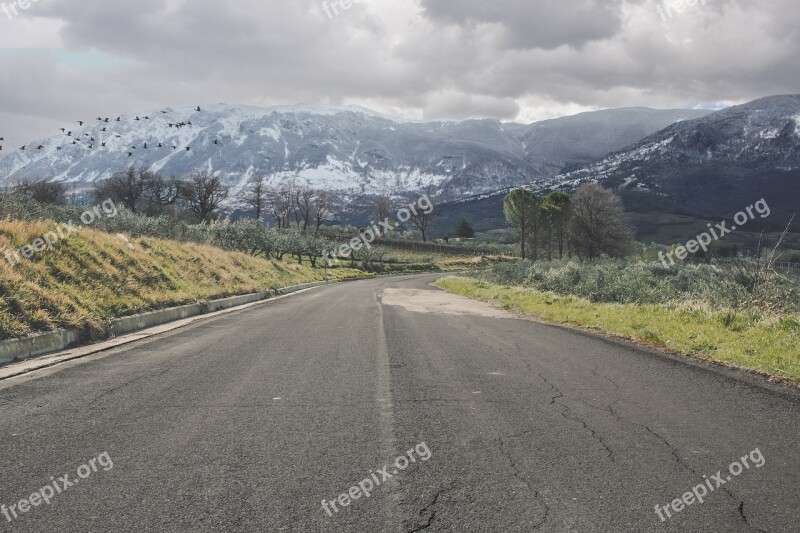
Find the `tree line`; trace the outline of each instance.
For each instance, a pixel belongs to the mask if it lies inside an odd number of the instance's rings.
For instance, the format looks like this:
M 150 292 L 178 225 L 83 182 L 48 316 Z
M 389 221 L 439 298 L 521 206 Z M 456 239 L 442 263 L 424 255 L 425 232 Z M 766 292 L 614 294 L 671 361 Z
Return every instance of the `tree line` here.
M 545 196 L 540 196 L 527 189 L 514 189 L 505 197 L 503 206 L 506 219 L 514 231 L 521 250 L 522 258 L 534 260 L 559 258 L 575 256 L 582 260 L 593 260 L 602 256 L 623 257 L 631 253 L 634 241 L 633 233 L 625 218 L 622 200 L 612 192 L 595 184 L 584 184 L 571 196 L 563 192 L 553 192 Z

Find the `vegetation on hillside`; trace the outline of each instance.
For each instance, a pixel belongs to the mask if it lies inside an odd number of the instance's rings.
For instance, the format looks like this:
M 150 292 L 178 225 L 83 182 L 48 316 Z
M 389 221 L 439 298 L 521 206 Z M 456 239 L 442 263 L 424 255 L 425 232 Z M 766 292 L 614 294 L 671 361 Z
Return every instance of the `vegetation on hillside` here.
M 176 305 L 273 289 L 323 279 L 325 272 L 299 265 L 223 250 L 211 246 L 146 237 L 133 238 L 128 241 L 106 232 L 85 228 L 56 246 L 14 266 L 4 260 L 0 261 L 0 339 L 68 326 L 84 328 L 88 338 L 103 330 L 108 319 Z M 53 227 L 53 222 L 0 221 L 0 250 L 35 240 Z M 358 271 L 342 269 L 327 276 L 347 277 L 359 275 Z

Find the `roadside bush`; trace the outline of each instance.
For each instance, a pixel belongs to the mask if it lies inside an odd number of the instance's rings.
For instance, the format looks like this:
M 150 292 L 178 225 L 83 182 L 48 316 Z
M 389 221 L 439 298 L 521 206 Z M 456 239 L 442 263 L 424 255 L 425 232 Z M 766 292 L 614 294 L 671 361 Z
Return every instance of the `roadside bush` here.
M 524 286 L 561 295 L 574 295 L 595 302 L 647 304 L 663 304 L 688 301 L 705 302 L 715 308 L 737 308 L 749 306 L 779 310 L 800 311 L 800 284 L 797 279 L 773 273 L 768 291 L 763 291 L 763 286 L 755 289 L 749 279 L 734 275 L 727 269 L 711 264 L 665 266 L 659 262 L 632 262 L 622 259 L 603 259 L 588 264 L 565 260 L 542 262 L 525 261 L 496 264 L 489 270 L 476 275 L 496 284 Z

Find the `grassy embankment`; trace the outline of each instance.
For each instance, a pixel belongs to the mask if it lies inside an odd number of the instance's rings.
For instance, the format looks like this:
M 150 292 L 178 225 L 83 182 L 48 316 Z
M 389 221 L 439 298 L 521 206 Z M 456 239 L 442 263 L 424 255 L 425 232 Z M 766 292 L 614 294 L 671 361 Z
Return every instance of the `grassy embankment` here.
M 209 246 L 144 237 L 131 240 L 132 249 L 115 235 L 87 228 L 56 245 L 54 250 L 46 250 L 12 267 L 1 253 L 30 243 L 52 229 L 51 222 L 0 221 L 0 339 L 15 338 L 60 327 L 83 327 L 88 337 L 95 337 L 102 333 L 107 320 L 171 306 L 279 288 L 324 279 L 325 271 L 286 262 L 258 258 Z M 363 272 L 345 268 L 327 271 L 328 279 L 363 276 Z
M 761 310 L 747 306 L 721 308 L 700 300 L 690 300 L 655 303 L 616 303 L 592 301 L 592 298 L 548 291 L 520 284 L 502 284 L 474 278 L 448 277 L 437 282 L 438 287 L 454 293 L 488 302 L 508 310 L 537 318 L 551 323 L 575 326 L 603 332 L 696 358 L 764 373 L 800 385 L 800 313 L 789 311 Z

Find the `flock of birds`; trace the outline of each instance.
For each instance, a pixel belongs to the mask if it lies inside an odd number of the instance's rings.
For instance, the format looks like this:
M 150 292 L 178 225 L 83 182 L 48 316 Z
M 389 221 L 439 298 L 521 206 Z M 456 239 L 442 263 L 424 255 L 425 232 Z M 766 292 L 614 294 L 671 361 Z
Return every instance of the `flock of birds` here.
M 60 128 L 61 132 L 67 137 L 72 138 L 71 145 L 78 145 L 84 141 L 83 137 L 90 137 L 86 140 L 88 149 L 93 149 L 98 143 L 94 136 L 89 133 L 84 133 L 81 138 L 77 135 L 73 136 L 73 131 L 66 128 Z M 169 128 L 173 128 L 180 129 L 187 126 L 191 126 L 192 122 L 188 120 L 183 122 L 168 123 Z M 108 124 L 112 120 L 108 117 L 97 117 L 96 120 L 102 124 Z M 127 151 L 127 156 L 131 158 L 134 154 L 133 150 L 137 150 L 137 146 L 131 146 Z M 149 116 L 140 117 L 136 115 L 133 121 L 150 120 Z M 99 141 L 99 147 L 106 148 L 107 141 Z M 77 125 L 82 128 L 86 121 L 78 120 Z M 107 133 L 108 127 L 104 126 L 99 131 L 102 133 Z M 157 148 L 164 148 L 164 142 L 157 142 Z M 38 145 L 35 150 L 41 150 L 46 147 L 43 145 Z M 185 146 L 185 152 L 191 152 L 191 146 Z M 113 122 L 121 122 L 123 117 L 119 116 Z M 142 149 L 149 149 L 147 142 L 144 142 Z M 26 151 L 28 146 L 24 145 L 18 150 Z M 196 112 L 202 112 L 201 107 L 197 105 Z M 177 145 L 171 145 L 172 150 L 178 150 Z M 218 145 L 220 140 L 214 139 L 213 144 Z M 63 146 L 56 146 L 57 151 L 62 150 Z M 115 138 L 121 138 L 121 135 L 115 134 Z M 3 149 L 3 145 L 0 143 L 0 153 Z M 169 112 L 161 110 L 162 115 Z M 4 137 L 0 137 L 0 142 L 4 141 Z

